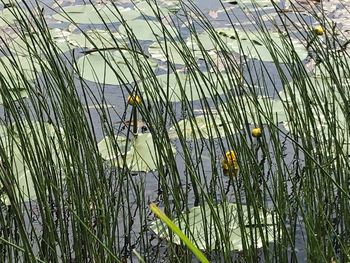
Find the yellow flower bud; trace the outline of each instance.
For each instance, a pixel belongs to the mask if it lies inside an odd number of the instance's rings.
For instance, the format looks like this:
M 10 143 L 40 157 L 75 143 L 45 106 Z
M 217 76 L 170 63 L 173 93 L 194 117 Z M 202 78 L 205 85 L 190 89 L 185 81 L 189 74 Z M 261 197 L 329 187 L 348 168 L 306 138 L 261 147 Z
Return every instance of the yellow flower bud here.
M 227 152 L 221 161 L 221 165 L 224 172 L 226 174 L 234 176 L 237 176 L 239 169 L 239 168 L 236 156 L 234 151 L 231 151 Z
M 262 136 L 262 129 L 257 127 L 258 128 L 254 128 L 252 131 L 252 136 L 258 138 Z
M 320 36 L 324 34 L 324 30 L 322 26 L 320 25 L 316 26 L 314 28 L 314 33 L 319 36 Z
M 129 94 L 128 99 L 127 101 L 129 105 L 133 105 L 132 106 L 141 104 L 142 101 L 140 96 L 136 95 L 130 95 Z

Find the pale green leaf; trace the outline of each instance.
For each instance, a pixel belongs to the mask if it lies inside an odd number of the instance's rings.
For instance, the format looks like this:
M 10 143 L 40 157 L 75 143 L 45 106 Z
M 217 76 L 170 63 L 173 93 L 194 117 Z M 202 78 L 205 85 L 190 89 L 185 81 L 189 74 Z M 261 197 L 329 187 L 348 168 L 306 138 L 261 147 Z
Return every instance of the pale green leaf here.
M 143 172 L 148 172 L 154 170 L 156 170 L 159 165 L 164 165 L 165 161 L 160 158 L 155 147 L 152 135 L 148 133 L 143 134 L 139 134 L 131 139 L 128 143 L 127 138 L 122 136 L 114 137 L 117 139 L 112 140 L 108 137 L 102 140 L 99 144 L 99 150 L 102 156 L 105 160 L 112 161 L 111 164 L 117 167 L 124 167 L 124 159 L 125 161 L 125 166 L 132 171 Z M 128 144 L 128 149 L 125 155 L 125 148 L 127 142 Z M 177 151 L 173 148 L 173 154 Z
M 117 11 L 113 5 L 109 4 L 94 4 L 96 5 L 88 4 L 85 5 L 79 5 L 64 7 L 61 13 L 54 14 L 53 17 L 59 21 L 68 22 L 72 20 L 76 23 L 81 24 L 94 24 L 113 23 L 121 21 L 121 17 L 126 20 L 130 20 L 134 19 L 141 14 L 136 10 L 119 6 Z
M 147 76 L 146 68 L 148 71 L 147 61 L 154 70 L 157 64 L 141 55 L 131 54 L 131 51 L 122 51 L 122 53 L 118 51 L 108 51 L 94 52 L 77 59 L 77 65 L 80 76 L 87 80 L 112 85 L 122 85 L 126 83 L 131 83 L 139 80 L 142 78 L 141 73 L 144 75 L 143 78 Z
M 226 135 L 232 135 L 238 132 L 235 124 L 233 119 L 229 116 L 220 116 L 219 114 L 215 114 L 211 115 L 207 114 L 198 116 L 193 119 L 187 119 L 179 121 L 177 125 L 181 134 L 181 137 L 188 139 L 197 139 L 202 138 L 209 139 L 209 138 L 213 139 L 226 137 Z M 168 133 L 170 138 L 173 139 L 179 138 L 179 135 L 175 126 L 174 126 L 169 129 Z
M 197 100 L 206 97 L 211 97 L 217 95 L 223 94 L 225 90 L 230 90 L 237 81 L 231 79 L 229 82 L 229 77 L 225 74 L 218 75 L 214 73 L 206 72 L 194 76 L 191 74 L 186 74 L 181 72 L 156 76 L 157 83 L 154 83 L 154 80 L 150 80 L 151 82 L 141 86 L 140 85 L 140 90 L 156 100 L 163 100 L 175 102 L 181 101 L 185 99 L 192 100 Z
M 243 250 L 243 241 L 249 246 L 253 245 L 258 248 L 262 247 L 264 243 L 273 242 L 277 237 L 279 232 L 276 227 L 277 217 L 273 213 L 264 211 L 260 208 L 257 216 L 251 207 L 249 212 L 249 207 L 243 204 L 240 210 L 236 203 L 224 203 L 212 206 L 212 208 L 208 205 L 195 207 L 191 208 L 188 212 L 184 213 L 178 218 L 172 220 L 190 239 L 199 249 L 210 251 L 221 247 L 222 242 L 228 242 L 232 251 L 236 250 L 240 251 Z M 159 219 L 152 223 L 151 228 L 159 237 L 170 241 L 169 231 L 166 225 Z M 171 237 L 173 243 L 180 245 L 180 239 L 175 234 Z M 243 222 L 240 223 L 239 216 L 242 216 Z M 244 240 L 242 230 L 244 230 L 246 238 Z M 219 234 L 220 228 L 224 236 Z
M 176 33 L 172 27 L 168 25 L 163 25 L 157 21 L 145 20 L 138 19 L 138 20 L 127 21 L 127 25 L 126 26 L 122 25 L 119 27 L 119 32 L 124 35 L 128 36 L 128 31 L 130 35 L 132 33 L 134 34 L 136 39 L 139 40 L 145 40 L 156 41 L 157 39 L 161 39 L 165 37 L 167 37 L 167 33 L 164 31 L 163 27 L 169 32 L 172 37 L 176 37 Z

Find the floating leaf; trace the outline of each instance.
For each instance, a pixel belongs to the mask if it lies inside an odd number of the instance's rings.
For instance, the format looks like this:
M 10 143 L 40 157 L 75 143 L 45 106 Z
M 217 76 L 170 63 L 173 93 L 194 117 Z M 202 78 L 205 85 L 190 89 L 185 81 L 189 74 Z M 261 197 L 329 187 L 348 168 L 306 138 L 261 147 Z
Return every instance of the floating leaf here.
M 190 241 L 196 245 L 199 249 L 209 251 L 222 248 L 222 242 L 229 242 L 225 248 L 229 246 L 232 251 L 243 251 L 243 241 L 249 246 L 252 245 L 259 248 L 263 247 L 263 243 L 272 242 L 278 237 L 279 232 L 276 226 L 277 220 L 277 216 L 270 212 L 259 209 L 259 214 L 255 215 L 254 210 L 243 204 L 240 209 L 238 205 L 234 203 L 225 203 L 212 206 L 209 205 L 194 207 L 187 212 L 172 221 L 189 237 Z M 171 241 L 176 244 L 181 245 L 179 237 L 173 234 L 170 240 L 168 228 L 160 219 L 152 223 L 150 228 L 161 238 Z M 243 222 L 240 221 L 240 214 L 243 218 Z M 225 236 L 220 236 L 220 231 Z M 243 236 L 242 229 L 245 231 Z
M 315 77 L 322 78 L 346 78 L 350 79 L 350 75 L 349 71 L 350 67 L 350 58 L 347 56 L 332 56 L 325 59 L 324 59 L 315 67 L 314 72 Z
M 259 59 L 265 61 L 274 61 L 272 53 L 283 63 L 282 57 L 291 54 L 285 54 L 285 46 L 290 43 L 288 39 L 282 39 L 285 37 L 275 32 L 269 33 L 269 36 L 273 41 L 264 40 L 259 32 L 246 31 L 246 32 L 233 29 L 234 28 L 217 28 L 216 31 L 218 35 L 216 36 L 220 40 L 215 40 L 214 36 L 213 36 L 207 32 L 202 33 L 198 35 L 198 39 L 191 35 L 187 40 L 187 45 L 197 50 L 202 46 L 206 50 L 214 50 L 221 49 L 218 43 L 221 42 L 227 46 L 225 48 L 240 54 L 245 55 L 251 58 Z M 293 40 L 292 43 L 295 51 L 300 59 L 305 59 L 308 54 L 306 47 L 297 40 Z M 267 46 L 266 42 L 270 43 Z M 269 49 L 272 49 L 270 53 Z
M 280 92 L 281 99 L 292 109 L 297 107 L 298 111 L 290 111 L 291 117 L 289 121 L 284 123 L 285 128 L 289 131 L 294 132 L 297 130 L 299 136 L 304 136 L 303 132 L 307 131 L 307 136 L 317 136 L 319 140 L 330 140 L 333 136 L 337 136 L 338 142 L 346 144 L 350 142 L 348 135 L 349 134 L 347 118 L 346 117 L 346 108 L 348 104 L 347 98 L 350 96 L 348 88 L 350 84 L 349 79 L 341 78 L 336 80 L 328 78 L 311 77 L 307 79 L 289 83 L 288 90 L 286 86 L 284 91 Z M 307 129 L 294 129 L 303 124 L 301 120 L 305 121 L 309 120 L 313 124 Z M 309 99 L 317 97 L 316 101 Z M 303 87 L 301 92 L 298 87 Z
M 171 26 L 167 25 L 163 25 L 160 23 L 156 21 L 144 20 L 139 19 L 137 20 L 127 21 L 127 26 L 121 25 L 119 28 L 119 32 L 124 35 L 128 36 L 128 31 L 130 35 L 131 31 L 132 32 L 137 40 L 144 40 L 156 41 L 157 39 L 167 37 L 168 32 L 169 33 L 172 37 L 176 37 L 176 30 L 174 33 L 174 28 Z M 169 32 L 164 31 L 165 28 Z
M 32 123 L 28 123 L 21 127 L 21 130 L 16 126 L 1 129 L 1 139 L 0 141 L 2 149 L 7 153 L 7 162 L 11 165 L 10 170 L 12 173 L 11 178 L 15 179 L 14 191 L 17 199 L 22 196 L 24 202 L 36 199 L 36 195 L 33 178 L 39 179 L 37 178 L 44 175 L 32 174 L 30 167 L 37 165 L 37 161 L 51 160 L 54 164 L 58 164 L 61 157 L 61 149 L 59 145 L 59 137 L 63 136 L 63 130 L 56 130 L 52 124 L 35 122 Z M 7 205 L 10 205 L 10 200 L 6 193 L 6 189 L 0 196 L 0 200 Z M 26 149 L 34 149 L 30 157 L 22 155 L 28 150 Z M 6 173 L 0 173 L 0 177 L 3 176 L 10 176 Z M 8 178 L 2 178 L 1 181 L 8 181 Z M 57 170 L 57 174 L 63 174 Z M 26 150 L 22 150 L 25 146 Z M 19 137 L 19 132 L 22 136 Z M 25 135 L 25 138 L 21 137 Z
M 223 3 L 238 5 L 242 7 L 246 7 L 250 8 L 255 7 L 273 7 L 273 3 L 274 1 L 277 5 L 279 1 L 269 0 L 238 0 L 234 1 L 230 0 L 224 0 Z
M 52 43 L 48 43 L 48 39 L 44 38 L 42 32 L 32 32 L 22 36 L 18 36 L 10 41 L 8 45 L 12 52 L 18 55 L 23 56 L 30 56 L 41 55 L 45 52 L 47 53 L 52 51 L 48 51 L 51 47 Z M 67 36 L 72 33 L 58 29 L 52 29 L 48 32 L 50 33 L 51 40 L 55 46 L 59 51 L 63 53 L 68 51 L 72 49 L 67 40 Z
M 141 73 L 143 74 L 143 78 L 147 77 L 148 64 L 153 70 L 157 64 L 152 61 L 147 59 L 145 56 L 131 53 L 133 51 L 120 51 L 104 51 L 91 53 L 82 57 L 77 60 L 77 67 L 81 77 L 87 80 L 97 82 L 103 84 L 118 85 L 122 85 L 126 83 L 131 83 L 139 80 L 142 78 Z
M 209 138 L 213 139 L 226 137 L 226 132 L 228 131 L 230 135 L 234 134 L 238 131 L 235 124 L 233 119 L 229 116 L 220 116 L 219 114 L 215 114 L 211 115 L 207 114 L 198 116 L 193 119 L 187 119 L 179 121 L 177 125 L 178 125 L 181 134 L 181 138 L 191 139 L 195 138 L 198 139 L 200 138 L 209 139 Z M 179 135 L 174 126 L 169 129 L 169 137 L 172 139 L 179 138 Z
M 16 7 L 10 7 L 12 8 L 7 8 L 0 12 L 0 27 L 8 26 L 9 25 L 14 24 L 17 20 L 17 18 L 21 16 L 21 11 Z
M 197 100 L 206 97 L 210 97 L 224 93 L 224 90 L 229 90 L 233 88 L 233 86 L 237 80 L 233 80 L 229 81 L 229 77 L 224 74 L 218 75 L 213 73 L 207 72 L 202 73 L 195 76 L 180 72 L 176 73 L 160 75 L 156 77 L 157 83 L 152 79 L 150 83 L 144 82 L 147 83 L 139 88 L 146 94 L 146 97 L 151 97 L 155 100 L 163 100 L 175 102 L 181 101 L 185 99 L 190 100 Z
M 83 24 L 96 24 L 111 23 L 120 22 L 122 18 L 125 20 L 133 20 L 141 14 L 136 10 L 119 6 L 116 7 L 112 5 L 108 4 L 96 4 L 94 5 L 88 4 L 86 5 L 79 5 L 63 7 L 61 13 L 54 14 L 53 17 L 59 21 L 68 22 L 72 20 L 76 23 Z
M 185 60 L 188 59 L 188 56 L 192 56 L 196 59 L 202 58 L 203 57 L 201 53 L 202 52 L 195 51 L 190 54 L 188 54 L 184 52 L 179 51 L 180 46 L 181 48 L 181 43 L 179 42 L 169 42 L 161 41 L 160 43 L 156 42 L 150 45 L 148 49 L 148 51 L 152 57 L 152 58 L 160 60 L 165 62 L 167 61 L 171 62 L 175 64 L 180 64 L 184 65 L 185 64 Z
M 99 143 L 99 150 L 102 156 L 106 160 L 113 160 L 112 164 L 116 166 L 123 167 L 125 159 L 125 164 L 131 171 L 144 172 L 148 172 L 157 169 L 158 165 L 157 164 L 158 162 L 165 163 L 165 161 L 160 159 L 156 150 L 155 147 L 152 135 L 149 133 L 145 133 L 143 134 L 139 134 L 133 138 L 128 142 L 129 146 L 125 156 L 121 157 L 125 152 L 125 147 L 127 142 L 127 138 L 122 136 L 115 137 L 115 141 L 114 141 L 107 137 Z M 176 153 L 175 148 L 173 148 L 173 152 Z
M 117 32 L 110 32 L 106 30 L 103 30 L 95 29 L 93 30 L 89 30 L 83 33 L 69 35 L 67 39 L 70 43 L 71 44 L 78 47 L 85 47 L 91 49 L 96 48 L 100 49 L 107 48 L 111 48 L 119 46 L 120 47 L 121 46 L 125 47 L 127 43 L 123 40 L 123 36 L 122 36 Z
M 106 136 L 103 140 L 98 143 L 98 149 L 101 156 L 104 160 L 113 160 L 125 153 L 125 149 L 127 141 L 127 138 L 123 136 L 119 136 L 115 135 L 112 139 L 110 136 Z
M 232 112 L 236 112 L 236 116 L 240 116 L 241 119 L 247 121 L 248 123 L 256 125 L 261 124 L 270 124 L 270 122 L 277 124 L 281 122 L 286 122 L 288 119 L 288 108 L 286 109 L 282 101 L 273 99 L 269 97 L 262 97 L 260 96 L 256 98 L 249 96 L 240 96 L 222 105 L 221 106 L 221 110 L 226 111 L 226 115 L 228 115 Z
M 158 11 L 161 16 L 165 16 L 169 14 L 170 13 L 174 13 L 180 9 L 180 4 L 178 0 L 172 1 L 167 0 L 169 1 L 159 1 L 155 2 L 149 1 L 143 1 L 135 4 L 135 9 L 138 9 L 142 15 L 153 17 L 159 16 L 158 15 Z
M 1 88 L 3 89 L 2 93 L 6 95 L 6 99 L 10 99 L 16 100 L 22 98 L 27 97 L 28 93 L 27 92 L 28 85 L 31 85 L 36 78 L 37 73 L 41 71 L 40 64 L 36 62 L 36 60 L 32 58 L 20 56 L 14 57 L 7 57 L 3 56 L 5 57 L 0 57 L 0 75 L 2 80 L 1 84 Z M 0 98 L 0 103 L 3 103 L 3 98 Z M 4 89 L 6 89 L 9 93 L 8 95 Z

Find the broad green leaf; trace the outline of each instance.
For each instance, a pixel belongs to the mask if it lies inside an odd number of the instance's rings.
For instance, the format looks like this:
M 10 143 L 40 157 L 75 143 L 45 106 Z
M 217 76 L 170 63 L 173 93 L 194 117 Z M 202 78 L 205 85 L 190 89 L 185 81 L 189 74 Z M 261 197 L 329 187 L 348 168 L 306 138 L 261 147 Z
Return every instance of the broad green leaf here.
M 195 61 L 203 57 L 201 53 L 202 52 L 194 51 L 189 54 L 185 53 L 184 51 L 179 51 L 179 49 L 181 50 L 181 43 L 179 42 L 169 42 L 161 41 L 160 43 L 156 42 L 150 45 L 148 49 L 148 51 L 152 57 L 152 58 L 160 60 L 164 62 L 168 61 L 175 64 L 180 64 L 184 65 L 188 58 L 190 56 L 194 57 Z
M 270 212 L 259 209 L 259 214 L 255 214 L 253 209 L 243 204 L 240 210 L 238 205 L 234 203 L 225 203 L 212 206 L 206 205 L 191 208 L 188 212 L 184 213 L 179 217 L 171 220 L 189 237 L 191 242 L 195 244 L 201 250 L 209 251 L 222 248 L 222 243 L 229 245 L 232 251 L 243 251 L 243 241 L 249 246 L 253 245 L 258 248 L 263 247 L 264 243 L 273 242 L 278 236 L 279 232 L 276 225 L 277 221 L 277 216 Z M 156 220 L 150 227 L 159 237 L 170 241 L 168 227 L 160 220 Z M 171 239 L 173 243 L 180 245 L 180 238 L 174 234 Z M 238 220 L 241 216 L 243 221 Z M 245 239 L 243 235 L 242 229 L 244 231 Z M 220 235 L 220 230 L 224 236 Z
M 337 56 L 333 55 L 330 57 L 328 57 L 324 59 L 321 58 L 321 62 L 315 67 L 314 72 L 315 77 L 320 78 L 331 78 L 335 79 L 340 78 L 345 78 L 350 79 L 350 59 L 347 55 L 345 56 Z
M 118 136 L 115 141 L 108 138 L 103 139 L 99 144 L 99 150 L 102 156 L 105 160 L 112 161 L 111 164 L 117 167 L 124 167 L 124 161 L 125 159 L 125 164 L 131 171 L 144 172 L 148 172 L 154 170 L 156 170 L 159 164 L 165 164 L 165 160 L 161 159 L 158 154 L 155 147 L 152 135 L 148 133 L 144 134 L 139 134 L 131 139 L 128 143 L 128 149 L 125 156 L 125 147 L 127 142 L 127 138 L 122 136 Z M 173 154 L 177 151 L 173 148 Z
M 286 122 L 284 125 L 287 130 L 293 132 L 297 131 L 297 135 L 302 136 L 307 131 L 307 136 L 317 136 L 318 140 L 329 140 L 336 135 L 338 142 L 346 144 L 350 142 L 348 135 L 349 133 L 346 115 L 346 109 L 348 104 L 347 99 L 349 96 L 349 91 L 347 88 L 349 85 L 349 79 L 341 78 L 336 81 L 332 78 L 322 77 L 310 77 L 304 81 L 300 80 L 296 82 L 291 82 L 280 94 L 281 99 L 292 109 L 297 108 L 296 110 L 290 112 L 292 114 L 290 121 Z M 308 130 L 304 129 L 297 129 L 302 120 L 312 123 Z
M 176 30 L 174 33 L 174 28 L 168 25 L 163 25 L 160 23 L 156 21 L 148 20 L 143 20 L 139 19 L 137 20 L 127 21 L 127 25 L 121 25 L 119 28 L 119 32 L 124 35 L 128 37 L 128 31 L 130 35 L 132 32 L 135 36 L 137 40 L 143 40 L 156 41 L 157 39 L 161 39 L 168 36 L 168 32 L 172 37 L 176 37 Z
M 255 6 L 258 7 L 273 7 L 272 1 L 273 3 L 274 1 L 277 5 L 279 1 L 269 0 L 239 0 L 235 1 L 229 0 L 224 0 L 223 3 L 226 3 L 238 5 L 242 7 L 246 7 L 251 8 Z
M 126 83 L 132 83 L 148 76 L 147 70 L 149 70 L 148 63 L 153 70 L 156 66 L 156 63 L 146 58 L 145 56 L 131 53 L 133 51 L 120 51 L 104 51 L 91 53 L 82 57 L 77 60 L 77 66 L 80 76 L 87 80 L 112 85 L 122 85 Z
M 111 136 L 106 136 L 103 140 L 98 143 L 98 149 L 101 156 L 104 160 L 112 160 L 117 158 L 121 155 L 124 154 L 127 141 L 127 138 L 123 136 L 119 136 L 115 135 L 114 138 L 109 137 Z
M 275 124 L 288 121 L 288 115 L 289 109 L 284 107 L 285 106 L 281 100 L 276 100 L 269 97 L 262 97 L 260 96 L 256 98 L 247 95 L 237 97 L 221 105 L 221 109 L 228 115 L 234 111 L 236 116 L 242 121 L 246 121 L 250 124 L 258 125 L 261 124 L 269 124 L 272 122 Z
M 143 1 L 135 4 L 135 9 L 138 9 L 142 15 L 153 17 L 159 16 L 158 15 L 158 11 L 161 16 L 169 15 L 167 14 L 174 13 L 179 10 L 180 6 L 180 4 L 178 0 L 168 0 L 166 1 L 159 1 L 155 2 L 151 1 L 150 2 L 146 1 Z
M 2 76 L 2 78 L 10 82 L 12 78 L 20 78 L 24 77 L 27 81 L 36 79 L 37 73 L 42 71 L 39 63 L 35 58 L 31 58 L 23 56 L 8 57 L 2 56 L 4 57 L 0 57 L 0 73 Z
M 205 50 L 219 49 L 218 43 L 223 42 L 227 47 L 224 48 L 246 56 L 264 61 L 274 61 L 273 54 L 278 58 L 280 62 L 283 62 L 282 57 L 291 55 L 285 51 L 291 49 L 291 46 L 285 47 L 290 44 L 288 38 L 275 32 L 269 33 L 269 37 L 274 41 L 270 41 L 263 38 L 261 33 L 250 31 L 241 31 L 230 28 L 217 28 L 215 36 L 206 32 L 199 34 L 197 38 L 191 35 L 187 40 L 187 45 L 196 49 L 200 49 L 201 45 Z M 308 52 L 305 46 L 297 40 L 293 40 L 292 42 L 294 50 L 301 60 L 306 59 Z M 214 36 L 218 39 L 216 41 Z
M 238 80 L 229 80 L 229 77 L 225 74 L 218 75 L 214 73 L 206 72 L 194 76 L 191 74 L 187 74 L 180 72 L 176 73 L 160 75 L 156 77 L 156 82 L 152 79 L 144 82 L 144 85 L 140 86 L 140 90 L 146 94 L 146 97 L 151 97 L 155 100 L 163 100 L 175 102 L 185 100 L 189 100 L 191 101 L 200 99 L 204 97 L 210 97 L 223 94 L 225 90 L 230 90 L 237 81 Z
M 59 166 L 62 150 L 59 143 L 59 136 L 63 138 L 63 131 L 60 129 L 56 130 L 52 124 L 46 123 L 32 122 L 34 123 L 27 123 L 23 126 L 19 127 L 17 126 L 1 129 L 1 139 L 0 141 L 1 147 L 7 156 L 7 161 L 10 165 L 9 169 L 11 174 L 5 173 L 0 173 L 1 181 L 8 181 L 9 176 L 15 180 L 13 183 L 14 191 L 16 198 L 22 197 L 24 202 L 36 199 L 36 195 L 33 178 L 40 179 L 37 177 L 45 175 L 43 174 L 32 174 L 30 167 L 40 165 L 36 162 L 41 159 L 41 162 L 51 160 L 56 167 L 52 167 L 49 169 L 55 169 L 57 174 L 63 176 Z M 6 189 L 1 189 L 4 191 L 0 196 L 0 200 L 9 206 L 10 202 L 9 196 L 6 193 Z M 29 149 L 33 149 L 28 159 L 28 157 L 24 155 Z M 41 180 L 46 180 L 45 178 L 41 178 Z
M 74 46 L 81 47 L 85 47 L 90 49 L 97 48 L 101 49 L 104 48 L 111 48 L 119 46 L 121 46 L 125 47 L 126 45 L 125 41 L 123 40 L 123 36 L 116 32 L 112 32 L 112 33 L 106 30 L 103 30 L 95 29 L 93 30 L 89 30 L 83 33 L 72 34 L 67 37 L 69 43 L 73 45 Z
M 0 76 L 2 80 L 0 85 L 2 89 L 3 89 L 1 93 L 5 95 L 7 100 L 17 100 L 28 96 L 28 84 L 31 88 L 33 85 L 33 81 L 37 78 L 37 74 L 42 71 L 40 65 L 35 58 L 21 56 L 11 57 L 0 57 Z M 2 104 L 4 100 L 1 96 L 0 100 L 0 104 Z
M 17 17 L 20 17 L 21 11 L 16 7 L 10 7 L 12 8 L 7 8 L 1 11 L 0 14 L 0 27 L 8 26 L 9 25 L 13 24 L 17 21 Z
M 72 19 L 75 23 L 82 24 L 94 24 L 113 23 L 120 22 L 122 18 L 125 20 L 132 20 L 141 15 L 136 9 L 126 8 L 119 6 L 116 7 L 110 4 L 94 4 L 96 5 L 88 4 L 84 5 L 79 5 L 64 7 L 61 10 L 61 12 L 53 15 L 54 18 L 60 21 L 66 22 L 70 22 Z
M 9 47 L 13 53 L 22 56 L 31 56 L 42 55 L 43 53 L 47 53 L 51 52 L 51 43 L 49 44 L 47 39 L 43 37 L 42 33 L 38 32 L 34 32 L 29 34 L 29 33 L 22 36 L 18 36 L 9 42 Z M 63 53 L 68 51 L 72 49 L 67 40 L 67 36 L 71 33 L 70 32 L 57 29 L 53 29 L 49 30 L 50 36 L 52 42 L 58 50 Z
M 197 139 L 202 138 L 209 139 L 209 138 L 213 139 L 226 137 L 226 135 L 232 135 L 238 132 L 235 124 L 233 119 L 229 116 L 227 116 L 216 114 L 211 115 L 207 114 L 198 116 L 193 119 L 187 119 L 179 121 L 177 124 L 180 130 L 181 136 L 187 139 Z M 174 126 L 169 129 L 168 133 L 170 138 L 173 139 L 179 138 L 179 134 Z M 229 134 L 225 134 L 228 130 Z

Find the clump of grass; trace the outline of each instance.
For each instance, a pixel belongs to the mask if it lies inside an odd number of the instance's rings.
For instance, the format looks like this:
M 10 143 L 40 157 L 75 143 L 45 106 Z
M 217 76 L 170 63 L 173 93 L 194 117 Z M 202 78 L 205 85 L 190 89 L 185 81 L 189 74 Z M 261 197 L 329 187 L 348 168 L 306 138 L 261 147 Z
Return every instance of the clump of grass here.
M 255 46 L 264 45 L 273 60 L 267 64 L 249 58 L 254 50 L 246 52 L 240 33 L 251 29 L 239 28 L 231 21 L 231 27 L 235 33 L 228 41 L 217 31 L 197 6 L 190 2 L 180 1 L 179 16 L 170 16 L 167 21 L 174 24 L 172 32 L 166 27 L 161 10 L 152 5 L 156 21 L 160 22 L 162 34 L 157 41 L 165 40 L 165 46 L 160 45 L 169 60 L 161 65 L 168 78 L 165 84 L 157 77 L 145 48 L 146 43 L 140 41 L 124 19 L 120 21 L 128 32 L 122 48 L 116 40 L 114 52 L 130 52 L 134 58 L 132 63 L 124 57 L 124 61 L 136 81 L 131 85 L 125 81 L 125 75 L 107 53 L 95 46 L 93 50 L 83 50 L 102 55 L 120 83 L 119 87 L 113 87 L 119 98 L 118 102 L 111 101 L 108 91 L 112 88 L 102 83 L 93 84 L 84 80 L 76 62 L 81 54 L 79 48 L 62 54 L 52 38 L 42 12 L 36 13 L 32 7 L 40 7 L 39 2 L 32 6 L 23 3 L 22 9 L 15 9 L 18 23 L 11 26 L 14 33 L 26 41 L 28 52 L 27 60 L 31 69 L 29 77 L 6 41 L 1 52 L 6 55 L 11 65 L 3 63 L 0 94 L 2 98 L 2 112 L 0 192 L 2 207 L 0 214 L 0 261 L 49 262 L 121 262 L 133 259 L 132 251 L 138 251 L 137 257 L 152 262 L 165 257 L 172 261 L 192 261 L 191 245 L 182 247 L 170 242 L 155 244 L 153 233 L 147 228 L 153 219 L 148 204 L 156 201 L 170 218 L 182 217 L 186 222 L 183 212 L 200 204 L 204 216 L 209 208 L 214 216 L 217 203 L 237 202 L 239 223 L 244 253 L 233 252 L 230 244 L 229 229 L 222 223 L 229 218 L 213 218 L 218 230 L 211 234 L 204 228 L 203 235 L 209 240 L 212 234 L 221 242 L 215 245 L 216 251 L 204 251 L 209 260 L 229 262 L 236 259 L 246 262 L 255 262 L 262 258 L 266 261 L 302 261 L 304 256 L 311 261 L 330 261 L 333 257 L 345 262 L 349 257 L 349 220 L 348 125 L 347 62 L 346 41 L 336 34 L 323 14 L 315 18 L 325 29 L 325 37 L 314 37 L 312 28 L 301 29 L 291 20 L 279 27 L 283 47 L 276 47 L 270 33 L 275 27 L 267 27 L 264 21 L 258 19 L 252 30 L 260 37 Z M 137 136 L 129 124 L 123 131 L 121 123 L 132 121 L 132 107 L 126 102 L 129 94 L 140 94 L 143 103 L 133 106 L 139 116 L 147 125 L 147 132 L 152 135 L 157 169 L 148 173 L 131 170 L 126 161 L 128 150 Z M 98 143 L 103 137 L 123 134 L 127 140 L 124 150 L 116 138 L 112 143 L 111 154 L 120 156 L 119 163 L 114 167 L 99 154 Z M 263 248 L 253 245 L 257 235 L 268 231 L 264 223 L 251 220 L 260 216 L 261 207 L 266 214 L 272 210 L 277 214 L 273 240 L 262 239 Z M 308 42 L 304 44 L 321 73 L 317 78 L 304 68 L 305 61 L 298 57 L 292 40 L 297 36 Z M 220 165 L 220 161 L 227 151 L 236 152 L 239 169 L 237 176 L 225 177 Z M 201 32 L 207 33 L 224 64 L 225 74 L 201 39 Z M 169 74 L 174 74 L 180 91 L 181 102 L 169 102 L 171 90 Z M 196 118 L 199 111 L 205 114 L 205 123 L 212 126 L 206 139 Z M 169 44 L 173 45 L 185 64 L 181 67 L 171 62 Z M 240 59 L 235 61 L 228 42 L 238 40 Z M 188 46 L 184 31 L 189 35 L 201 55 L 200 61 L 193 53 L 194 46 Z M 18 181 L 20 176 L 24 182 L 32 182 L 32 194 L 28 200 L 29 190 Z M 256 138 L 250 135 L 254 126 L 262 129 L 262 137 Z M 184 71 L 191 80 L 190 84 L 181 82 L 179 70 Z M 249 206 L 249 226 L 245 225 L 244 205 Z M 104 27 L 111 35 L 116 28 L 105 20 Z M 199 94 L 199 99 L 193 102 L 187 88 Z M 171 126 L 176 132 L 178 139 L 169 138 L 168 131 Z M 278 111 L 272 99 L 261 99 L 262 94 L 280 102 Z M 180 230 L 191 238 L 191 227 Z M 199 131 L 190 136 L 183 128 Z M 187 119 L 185 128 L 178 124 L 180 119 Z M 104 107 L 109 103 L 119 104 L 117 108 Z M 185 30 L 177 27 L 178 22 L 186 24 Z M 111 8 L 121 15 L 115 3 Z M 277 112 L 284 116 L 283 120 L 276 118 Z M 278 13 L 282 21 L 286 21 L 283 13 Z M 251 227 L 256 225 L 258 230 L 251 232 Z M 46 126 L 51 124 L 52 131 L 48 132 Z M 214 139 L 216 133 L 225 135 Z M 79 29 L 84 35 L 84 28 L 77 25 Z M 321 85 L 314 80 L 323 79 Z M 37 31 L 36 36 L 27 33 Z M 97 109 L 89 108 L 92 103 Z M 228 20 L 231 14 L 226 10 Z

